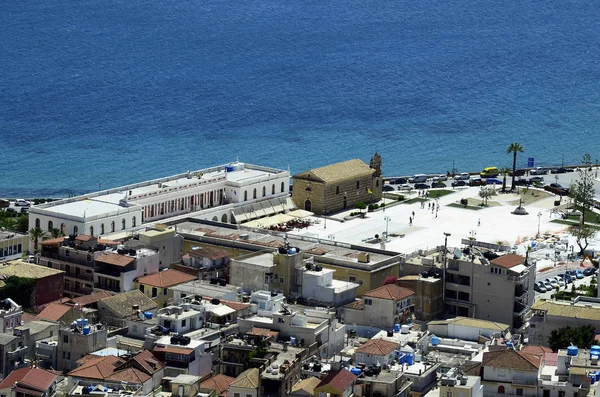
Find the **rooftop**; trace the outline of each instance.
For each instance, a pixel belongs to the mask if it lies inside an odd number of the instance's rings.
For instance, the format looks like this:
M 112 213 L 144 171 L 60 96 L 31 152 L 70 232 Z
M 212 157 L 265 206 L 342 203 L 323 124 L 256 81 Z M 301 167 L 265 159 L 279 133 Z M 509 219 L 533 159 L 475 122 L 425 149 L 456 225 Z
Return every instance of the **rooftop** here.
M 515 254 L 506 254 L 495 259 L 491 260 L 491 263 L 498 266 L 508 269 L 512 268 L 516 266 L 524 263 L 526 258 L 522 256 Z
M 260 372 L 258 368 L 251 368 L 241 373 L 230 385 L 230 387 L 234 387 L 252 389 L 257 389 L 260 384 Z
M 99 303 L 105 306 L 115 314 L 119 314 L 123 319 L 137 314 L 137 310 L 144 311 L 153 310 L 157 308 L 157 304 L 140 291 L 136 289 L 131 291 L 120 293 L 100 300 Z M 134 309 L 134 305 L 138 305 L 139 309 Z
M 506 324 L 496 322 L 465 317 L 455 317 L 455 318 L 444 320 L 435 320 L 428 323 L 430 325 L 448 325 L 452 324 L 457 325 L 476 328 L 489 329 L 495 331 L 505 331 L 511 327 Z
M 204 388 L 216 390 L 218 395 L 224 394 L 222 393 L 227 390 L 229 386 L 235 379 L 235 378 L 221 374 L 219 374 L 211 377 L 201 383 L 199 387 Z
M 361 353 L 365 354 L 385 356 L 390 354 L 401 347 L 401 344 L 381 339 L 371 339 L 359 347 L 354 351 L 357 353 Z
M 368 291 L 363 294 L 363 297 L 367 297 L 397 301 L 405 299 L 416 294 L 413 290 L 403 287 L 398 286 L 394 284 L 390 284 Z
M 572 318 L 594 320 L 600 320 L 600 305 L 595 305 L 589 302 L 582 303 L 577 303 L 542 300 L 538 300 L 532 305 L 531 309 L 535 311 L 537 310 L 546 312 L 546 315 L 552 316 Z
M 482 365 L 499 368 L 507 368 L 519 371 L 537 371 L 541 364 L 541 356 L 534 355 L 524 352 L 519 352 L 512 350 L 501 350 L 499 351 L 487 352 L 483 354 Z
M 306 391 L 305 392 L 312 396 L 314 394 L 314 390 L 318 385 L 321 381 L 319 378 L 314 377 L 310 377 L 299 381 L 299 382 L 293 385 L 292 389 L 292 393 L 300 390 Z
M 74 307 L 66 305 L 52 302 L 47 305 L 38 315 L 38 318 L 57 322 L 70 310 Z
M 7 265 L 0 265 L 0 274 L 7 277 L 12 276 L 16 276 L 24 278 L 39 279 L 58 274 L 65 273 L 62 271 L 47 267 L 29 263 L 20 260 L 10 261 Z
M 324 182 L 342 181 L 343 180 L 356 177 L 358 175 L 372 174 L 375 171 L 365 163 L 359 159 L 352 159 L 346 161 L 333 164 L 322 167 L 309 170 L 293 176 L 293 178 L 301 178 L 318 179 Z
M 191 281 L 197 279 L 197 277 L 183 272 L 172 269 L 169 269 L 152 274 L 138 278 L 137 281 L 139 284 L 143 284 L 161 288 L 165 288 Z
M 134 262 L 136 258 L 134 257 L 123 255 L 112 253 L 108 253 L 98 256 L 95 260 L 96 262 L 100 262 L 105 263 L 116 266 L 124 267 Z
M 0 384 L 0 389 L 4 389 L 9 388 L 18 383 L 18 386 L 25 386 L 41 391 L 47 391 L 57 379 L 57 375 L 43 369 L 37 368 L 28 368 L 24 368 L 13 370 Z
M 332 371 L 324 378 L 321 381 L 315 388 L 316 389 L 323 387 L 328 385 L 341 393 L 342 393 L 355 382 L 356 378 L 350 371 L 343 369 L 339 371 Z

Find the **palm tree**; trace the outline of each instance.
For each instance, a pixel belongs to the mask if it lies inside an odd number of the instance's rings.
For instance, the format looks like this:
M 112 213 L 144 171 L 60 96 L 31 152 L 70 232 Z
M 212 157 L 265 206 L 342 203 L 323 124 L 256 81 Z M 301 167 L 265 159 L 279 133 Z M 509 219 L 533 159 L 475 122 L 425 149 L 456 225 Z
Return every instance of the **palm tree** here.
M 57 238 L 62 236 L 63 234 L 58 228 L 54 228 L 51 230 L 51 234 L 52 238 Z
M 506 168 L 502 168 L 501 170 L 500 168 L 500 173 L 503 177 L 502 184 L 502 192 L 505 192 L 506 190 L 506 183 L 507 175 L 509 175 L 510 171 L 510 169 Z
M 43 237 L 45 233 L 41 228 L 37 227 L 36 228 L 32 228 L 29 232 L 31 240 L 34 242 L 34 254 L 38 253 L 37 252 L 38 243 L 39 239 Z
M 515 183 L 516 165 L 517 153 L 523 153 L 524 149 L 520 143 L 516 142 L 512 143 L 511 143 L 507 149 L 506 153 L 508 154 L 513 153 L 513 166 L 512 168 L 513 172 L 512 179 L 511 190 L 512 192 L 515 188 Z

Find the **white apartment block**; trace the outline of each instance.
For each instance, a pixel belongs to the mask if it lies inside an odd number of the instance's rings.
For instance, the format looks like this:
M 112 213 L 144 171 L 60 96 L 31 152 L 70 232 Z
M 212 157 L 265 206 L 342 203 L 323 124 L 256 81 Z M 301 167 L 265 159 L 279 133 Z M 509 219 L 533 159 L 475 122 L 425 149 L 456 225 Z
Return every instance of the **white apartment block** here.
M 30 208 L 29 228 L 38 227 L 45 231 L 50 231 L 55 228 L 60 230 L 65 234 L 85 234 L 95 236 L 103 236 L 124 231 L 130 231 L 166 219 L 194 213 L 195 218 L 230 223 L 238 223 L 295 209 L 294 205 L 289 196 L 290 171 L 240 163 L 229 164 L 106 190 L 34 206 Z

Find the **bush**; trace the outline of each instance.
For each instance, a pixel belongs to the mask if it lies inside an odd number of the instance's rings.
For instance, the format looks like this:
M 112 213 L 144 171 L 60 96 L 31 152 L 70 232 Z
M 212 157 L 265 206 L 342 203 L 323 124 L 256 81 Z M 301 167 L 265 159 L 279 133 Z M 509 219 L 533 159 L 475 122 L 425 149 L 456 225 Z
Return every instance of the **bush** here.
M 379 206 L 378 204 L 369 204 L 368 209 L 369 212 L 372 212 L 380 207 Z
M 399 195 L 397 199 L 399 201 L 403 201 L 405 198 L 405 196 L 403 195 Z
M 379 205 L 380 208 L 385 207 L 385 205 L 387 204 L 383 203 Z
M 461 204 L 466 207 L 468 204 L 468 200 L 467 198 L 463 198 L 460 200 L 460 204 Z

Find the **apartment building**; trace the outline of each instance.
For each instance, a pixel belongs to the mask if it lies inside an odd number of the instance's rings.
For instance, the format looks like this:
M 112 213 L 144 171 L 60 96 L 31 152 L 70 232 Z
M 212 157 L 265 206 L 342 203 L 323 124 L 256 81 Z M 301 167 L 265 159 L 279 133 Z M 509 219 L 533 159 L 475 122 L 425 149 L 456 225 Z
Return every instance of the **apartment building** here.
M 24 234 L 13 232 L 0 231 L 0 259 L 5 260 L 16 259 L 20 258 L 23 254 L 28 252 L 30 239 L 28 234 Z
M 59 329 L 57 354 L 58 358 L 57 363 L 59 370 L 73 370 L 78 366 L 77 361 L 83 357 L 93 352 L 103 349 L 107 347 L 107 342 L 108 328 L 100 324 L 89 324 L 85 319 L 78 319 L 75 323 Z
M 518 255 L 508 254 L 489 260 L 475 250 L 467 248 L 462 251 L 458 249 L 454 249 L 454 255 L 448 256 L 444 280 L 445 286 L 444 294 L 445 312 L 451 315 L 482 319 L 510 325 L 513 330 L 520 330 L 525 326 L 530 315 L 530 309 L 534 299 L 535 265 L 526 262 L 526 258 Z
M 129 291 L 136 288 L 134 280 L 145 275 L 159 272 L 159 256 L 157 251 L 146 248 L 128 250 L 117 247 L 115 242 L 101 240 L 96 237 L 87 235 L 72 236 L 49 240 L 42 243 L 42 251 L 38 260 L 40 265 L 55 269 L 64 271 L 64 292 L 67 296 L 76 297 L 100 291 L 106 291 L 116 293 Z

